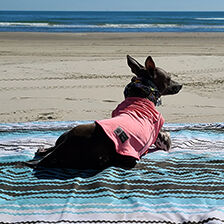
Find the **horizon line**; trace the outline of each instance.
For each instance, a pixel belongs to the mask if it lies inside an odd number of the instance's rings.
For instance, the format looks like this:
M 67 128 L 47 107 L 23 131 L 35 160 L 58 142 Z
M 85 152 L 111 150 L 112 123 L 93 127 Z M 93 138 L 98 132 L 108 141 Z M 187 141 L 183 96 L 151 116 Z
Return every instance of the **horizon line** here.
M 57 12 L 224 12 L 223 10 L 211 10 L 213 11 L 205 10 L 47 10 L 31 9 L 33 10 L 26 9 L 22 10 L 8 9 L 0 9 L 0 11 L 22 11 L 20 12 L 27 11 L 31 11 L 36 12 L 34 11 Z

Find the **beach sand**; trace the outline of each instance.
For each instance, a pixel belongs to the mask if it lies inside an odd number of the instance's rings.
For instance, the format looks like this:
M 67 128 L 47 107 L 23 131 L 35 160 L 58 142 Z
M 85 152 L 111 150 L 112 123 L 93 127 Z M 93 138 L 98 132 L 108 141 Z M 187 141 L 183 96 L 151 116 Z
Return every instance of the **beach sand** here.
M 7 33 L 1 32 L 0 38 L 0 123 L 14 122 L 68 120 L 91 120 L 109 118 L 113 109 L 123 100 L 123 91 L 125 86 L 130 80 L 133 75 L 126 63 L 126 55 L 129 54 L 143 64 L 145 59 L 149 54 L 153 57 L 157 66 L 162 68 L 172 74 L 172 78 L 178 81 L 184 85 L 182 90 L 179 94 L 162 98 L 163 104 L 157 109 L 163 113 L 166 122 L 179 123 L 188 122 L 192 123 L 223 122 L 224 118 L 224 43 L 224 33 L 75 33 L 71 34 L 65 33 Z

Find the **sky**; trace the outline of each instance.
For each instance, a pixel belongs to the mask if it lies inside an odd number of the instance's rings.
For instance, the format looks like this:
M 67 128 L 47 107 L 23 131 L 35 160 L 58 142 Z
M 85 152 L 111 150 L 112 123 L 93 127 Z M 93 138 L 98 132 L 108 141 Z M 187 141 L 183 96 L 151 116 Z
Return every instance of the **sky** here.
M 61 11 L 224 11 L 224 0 L 0 0 L 0 10 L 38 10 Z

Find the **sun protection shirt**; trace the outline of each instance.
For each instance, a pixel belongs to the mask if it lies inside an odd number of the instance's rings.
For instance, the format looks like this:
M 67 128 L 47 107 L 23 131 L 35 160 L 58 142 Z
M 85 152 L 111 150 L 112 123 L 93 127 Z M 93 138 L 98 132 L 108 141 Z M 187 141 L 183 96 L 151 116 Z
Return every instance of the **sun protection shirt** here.
M 120 104 L 117 107 L 112 113 L 112 118 L 103 120 L 97 120 L 96 122 L 102 127 L 105 132 L 111 139 L 114 143 L 115 147 L 117 153 L 127 156 L 131 156 L 138 159 L 147 152 L 150 146 L 155 143 L 159 132 L 161 128 L 164 123 L 164 119 L 160 113 L 156 109 L 154 104 L 149 100 L 145 98 L 133 97 L 128 97 Z

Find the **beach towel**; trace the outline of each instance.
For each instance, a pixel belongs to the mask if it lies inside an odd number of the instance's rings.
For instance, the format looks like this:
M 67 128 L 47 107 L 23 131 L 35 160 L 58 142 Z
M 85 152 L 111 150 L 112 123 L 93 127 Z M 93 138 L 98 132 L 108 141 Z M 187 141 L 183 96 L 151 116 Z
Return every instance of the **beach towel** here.
M 106 223 L 224 223 L 224 123 L 206 124 L 166 124 L 164 129 L 171 132 L 172 146 L 170 152 L 152 150 L 139 161 L 134 169 L 126 170 L 121 168 L 111 167 L 101 171 L 88 170 L 84 171 L 68 169 L 47 169 L 41 168 L 37 170 L 22 166 L 17 162 L 31 160 L 36 150 L 42 146 L 47 147 L 51 146 L 59 135 L 78 124 L 87 122 L 34 122 L 26 123 L 0 124 L 0 223 Z
M 139 159 L 148 149 L 151 145 L 155 143 L 159 132 L 161 128 L 164 123 L 164 119 L 160 113 L 156 109 L 154 103 L 145 98 L 133 97 L 128 97 L 121 103 L 120 103 L 112 113 L 112 118 L 103 120 L 96 121 L 104 130 L 108 137 L 113 141 L 115 146 L 116 152 L 122 155 L 129 156 Z

